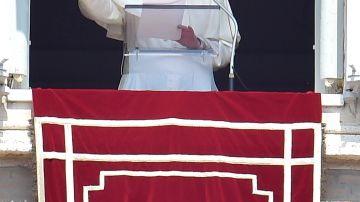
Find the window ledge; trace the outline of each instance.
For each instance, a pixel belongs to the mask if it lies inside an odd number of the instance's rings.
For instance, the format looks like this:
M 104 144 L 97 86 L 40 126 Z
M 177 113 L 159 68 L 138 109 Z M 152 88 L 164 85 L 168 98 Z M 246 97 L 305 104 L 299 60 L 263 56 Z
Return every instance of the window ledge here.
M 32 102 L 32 90 L 30 89 L 10 89 L 7 98 L 8 102 Z
M 322 106 L 327 107 L 342 107 L 344 106 L 344 102 L 343 95 L 341 94 L 321 94 L 321 98 Z

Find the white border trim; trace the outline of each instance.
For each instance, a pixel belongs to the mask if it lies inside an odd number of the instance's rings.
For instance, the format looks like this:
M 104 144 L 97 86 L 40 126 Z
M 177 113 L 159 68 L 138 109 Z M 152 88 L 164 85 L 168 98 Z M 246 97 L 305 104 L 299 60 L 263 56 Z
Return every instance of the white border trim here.
M 37 179 L 38 199 L 41 202 L 45 202 L 45 190 L 44 171 L 44 159 L 43 154 L 44 156 L 43 143 L 43 139 L 42 124 L 41 119 L 39 119 L 35 117 L 34 120 L 35 137 L 36 151 Z
M 58 159 L 66 161 L 66 180 L 67 198 L 68 202 L 74 202 L 74 196 L 73 161 L 85 161 L 92 160 L 96 161 L 125 162 L 207 162 L 236 164 L 253 165 L 280 165 L 284 166 L 284 201 L 287 202 L 291 201 L 291 167 L 294 165 L 314 165 L 314 180 L 313 201 L 320 201 L 321 152 L 321 148 L 322 136 L 320 123 L 248 123 L 204 120 L 197 120 L 173 118 L 150 120 L 102 120 L 74 119 L 50 117 L 35 117 L 36 140 L 37 154 L 38 193 L 40 202 L 45 202 L 44 171 L 44 159 Z M 73 125 L 80 126 L 105 127 L 146 127 L 167 126 L 172 125 L 186 127 L 200 127 L 221 128 L 245 130 L 277 130 L 284 131 L 285 141 L 284 150 L 284 159 L 272 158 L 255 158 L 201 155 L 180 155 L 176 154 L 164 155 L 110 155 L 74 154 L 72 146 L 72 133 L 71 129 Z M 292 130 L 297 130 L 299 129 L 314 129 L 314 158 L 306 158 L 292 159 Z M 44 152 L 42 138 L 42 124 L 50 124 L 63 125 L 65 128 L 65 141 L 66 153 L 52 152 Z
M 292 173 L 292 167 L 291 163 L 292 157 L 292 130 L 288 129 L 286 129 L 284 135 L 284 142 L 285 140 L 284 147 L 284 162 L 285 160 L 284 167 L 284 187 L 283 198 L 284 202 L 290 202 L 291 200 L 292 185 L 291 181 Z
M 287 163 L 290 163 L 292 166 L 297 165 L 313 165 L 315 161 L 314 162 L 314 158 L 294 158 L 289 161 L 286 161 L 282 158 L 258 158 L 236 157 L 217 155 L 185 155 L 179 154 L 157 155 L 149 155 L 145 154 L 133 155 L 122 155 L 94 154 L 86 154 L 74 153 L 72 157 L 74 161 L 82 161 L 105 162 L 147 162 L 151 163 L 174 162 L 203 163 L 221 163 L 230 164 L 253 165 L 276 165 L 283 166 Z M 53 159 L 66 160 L 66 154 L 58 152 L 43 152 L 44 159 Z
M 66 188 L 67 198 L 67 202 L 74 202 L 75 198 L 74 193 L 74 171 L 73 164 L 74 160 L 73 155 L 73 149 L 72 130 L 72 126 L 68 124 L 67 123 L 64 127 L 65 135 L 65 153 L 66 157 L 65 161 L 66 177 Z
M 173 171 L 136 171 L 122 170 L 120 171 L 100 171 L 99 182 L 100 182 L 98 186 L 83 186 L 83 202 L 89 202 L 89 191 L 99 191 L 104 190 L 105 186 L 105 178 L 109 176 L 121 176 L 144 177 L 192 177 L 203 178 L 218 177 L 222 178 L 245 179 L 252 179 L 253 194 L 258 195 L 268 196 L 268 202 L 273 202 L 273 191 L 257 190 L 257 176 L 249 174 L 240 174 L 225 172 L 195 172 Z
M 322 153 L 322 129 L 321 124 L 319 124 L 315 127 L 314 128 L 314 163 L 313 182 L 313 201 L 315 202 L 320 201 L 321 197 L 321 171 L 322 161 L 321 157 Z
M 45 124 L 51 124 L 64 125 L 69 124 L 79 126 L 107 127 L 146 127 L 167 126 L 171 125 L 175 126 L 192 127 L 201 127 L 220 128 L 237 129 L 260 130 L 281 130 L 290 129 L 294 130 L 299 129 L 311 129 L 316 127 L 320 123 L 283 123 L 254 123 L 232 122 L 223 121 L 203 120 L 194 120 L 188 119 L 168 118 L 164 119 L 144 120 L 101 120 L 79 119 L 60 118 L 52 117 L 38 117 L 39 121 Z

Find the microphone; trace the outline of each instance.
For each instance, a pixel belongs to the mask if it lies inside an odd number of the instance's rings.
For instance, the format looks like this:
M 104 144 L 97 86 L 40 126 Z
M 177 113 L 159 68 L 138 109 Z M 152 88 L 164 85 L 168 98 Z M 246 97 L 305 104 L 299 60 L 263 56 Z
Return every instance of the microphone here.
M 237 22 L 235 18 L 231 12 L 226 8 L 217 0 L 211 0 L 214 2 L 226 13 L 233 23 L 235 28 L 235 36 L 233 36 L 232 50 L 231 55 L 229 74 L 229 90 L 232 91 L 234 90 L 234 66 L 235 52 L 237 39 L 238 27 Z

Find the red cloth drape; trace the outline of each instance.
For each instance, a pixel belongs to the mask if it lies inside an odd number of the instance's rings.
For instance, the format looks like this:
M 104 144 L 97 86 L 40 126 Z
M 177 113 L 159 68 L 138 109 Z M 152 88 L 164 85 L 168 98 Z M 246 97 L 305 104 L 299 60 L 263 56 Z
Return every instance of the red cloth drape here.
M 141 91 L 33 89 L 34 118 L 56 118 L 68 120 L 91 120 L 108 123 L 114 121 L 135 121 L 157 121 L 161 120 L 190 121 L 195 126 L 171 124 L 152 125 L 147 127 L 143 126 L 102 127 L 91 125 L 72 124 L 71 129 L 73 154 L 78 155 L 87 154 L 100 156 L 109 155 L 128 155 L 132 157 L 147 155 L 152 156 L 185 155 L 190 158 L 184 161 L 171 159 L 153 162 L 142 158 L 138 160 L 117 160 L 113 161 L 97 160 L 73 160 L 74 192 L 75 202 L 83 202 L 83 191 L 86 186 L 97 186 L 100 182 L 100 171 L 121 171 L 119 175 L 105 177 L 105 188 L 100 191 L 89 191 L 89 201 L 153 202 L 228 202 L 269 201 L 269 196 L 253 193 L 254 181 L 247 176 L 256 176 L 257 190 L 272 192 L 274 201 L 284 201 L 284 165 L 265 165 L 257 163 L 234 163 L 242 158 L 269 159 L 283 159 L 285 154 L 285 130 L 251 129 L 235 129 L 225 124 L 251 123 L 265 124 L 321 123 L 321 101 L 319 93 L 275 93 L 253 92 L 159 92 Z M 45 192 L 46 202 L 66 201 L 66 166 L 65 159 L 53 157 L 40 159 L 44 164 Z M 309 163 L 302 165 L 292 165 L 291 170 L 291 201 L 313 201 L 314 164 Z M 51 155 L 55 153 L 62 154 L 66 152 L 64 123 L 49 122 L 44 121 L 41 125 L 41 137 L 44 144 L 40 152 Z M 291 159 L 314 158 L 314 128 L 292 129 Z M 173 170 L 181 174 L 169 176 L 144 176 L 141 172 L 150 175 L 159 172 L 170 175 Z M 197 157 L 204 158 L 220 157 L 219 161 L 208 161 L 196 160 Z M 211 174 L 230 174 L 234 177 L 212 176 Z M 203 122 L 216 124 L 214 125 L 200 126 Z M 242 173 L 246 177 L 239 177 Z M 220 128 L 217 124 L 224 125 Z

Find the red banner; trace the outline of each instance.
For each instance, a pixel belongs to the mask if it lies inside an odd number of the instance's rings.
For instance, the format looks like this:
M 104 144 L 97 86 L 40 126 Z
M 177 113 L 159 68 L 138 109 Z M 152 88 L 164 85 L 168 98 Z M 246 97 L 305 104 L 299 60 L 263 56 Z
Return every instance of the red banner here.
M 235 202 L 320 201 L 321 124 L 321 103 L 319 94 L 309 93 L 214 92 L 157 92 L 135 91 L 93 90 L 51 90 L 33 89 L 35 123 L 39 201 L 56 202 L 104 202 Z

